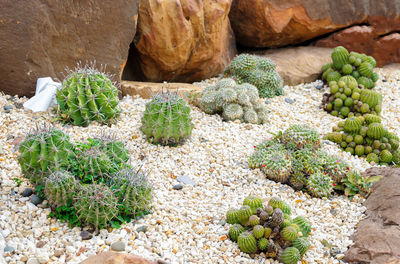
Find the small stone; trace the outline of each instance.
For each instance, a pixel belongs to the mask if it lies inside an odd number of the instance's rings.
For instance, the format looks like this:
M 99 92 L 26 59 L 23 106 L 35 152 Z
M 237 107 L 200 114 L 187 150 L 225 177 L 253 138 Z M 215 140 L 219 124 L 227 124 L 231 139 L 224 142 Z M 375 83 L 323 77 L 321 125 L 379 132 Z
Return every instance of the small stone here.
M 316 89 L 320 90 L 324 87 L 322 86 L 324 85 L 320 84 L 316 86 Z
M 32 188 L 27 188 L 22 192 L 22 196 L 24 197 L 28 197 L 32 195 L 33 193 L 33 192 Z
M 6 105 L 3 107 L 5 112 L 8 113 L 12 110 L 13 107 L 10 105 Z
M 122 241 L 118 241 L 111 244 L 111 249 L 115 251 L 124 251 L 125 249 L 125 243 Z
M 10 192 L 10 195 L 13 196 L 16 194 L 15 190 L 13 188 Z
M 31 197 L 31 203 L 35 205 L 41 204 L 40 203 L 44 200 L 37 195 L 35 195 Z
M 23 104 L 21 103 L 15 102 L 14 105 L 17 109 L 21 109 L 23 106 Z
M 6 245 L 4 249 L 4 252 L 8 252 L 13 253 L 15 250 L 12 246 Z
M 290 98 L 285 98 L 285 102 L 291 104 L 292 104 L 296 101 Z
M 183 176 L 179 176 L 177 179 L 178 181 L 184 183 L 182 184 L 196 186 L 196 183 L 189 177 L 185 175 L 181 175 Z
M 26 264 L 40 264 L 40 262 L 35 258 L 30 258 L 27 262 Z
M 41 248 L 47 243 L 43 241 L 40 241 L 36 243 L 36 247 L 39 248 Z
M 93 235 L 87 231 L 86 232 L 85 230 L 81 232 L 80 235 L 82 239 L 83 240 L 87 240 L 91 239 Z
M 334 209 L 330 209 L 330 213 L 335 216 L 337 215 L 337 211 Z
M 223 219 L 219 221 L 218 224 L 219 225 L 225 226 L 224 225 L 226 224 L 226 220 L 224 219 Z
M 382 79 L 382 82 L 387 82 L 387 80 L 386 79 Z
M 139 233 L 142 232 L 144 232 L 144 234 L 147 230 L 147 226 L 144 225 L 139 227 L 135 230 Z
M 179 190 L 183 189 L 183 185 L 181 184 L 177 184 L 173 186 L 174 191 L 175 190 Z
M 272 102 L 269 100 L 265 100 L 265 104 L 270 104 Z
M 50 231 L 54 232 L 57 231 L 58 231 L 58 227 L 56 226 L 52 226 L 50 229 Z
M 345 255 L 343 254 L 338 254 L 336 257 L 336 259 L 340 260 L 344 258 Z
M 61 250 L 55 250 L 53 255 L 56 257 L 61 257 L 59 256 L 63 255 L 63 251 Z

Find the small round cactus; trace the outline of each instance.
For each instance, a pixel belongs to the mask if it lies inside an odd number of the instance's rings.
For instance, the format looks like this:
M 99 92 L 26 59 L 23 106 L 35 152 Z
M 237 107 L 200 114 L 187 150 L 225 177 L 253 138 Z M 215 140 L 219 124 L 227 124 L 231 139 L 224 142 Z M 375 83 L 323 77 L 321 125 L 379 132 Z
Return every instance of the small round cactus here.
M 56 98 L 59 105 L 60 114 L 61 118 L 71 121 L 74 125 L 87 126 L 91 121 L 95 120 L 101 123 L 109 123 L 118 116 L 121 111 L 118 107 L 119 100 L 118 97 L 118 89 L 106 74 L 96 69 L 92 66 L 86 66 L 82 68 L 78 66 L 75 70 L 70 72 L 64 80 L 61 89 L 57 90 Z
M 252 214 L 253 211 L 250 206 L 246 205 L 243 205 L 239 210 L 238 214 L 238 218 L 241 224 L 242 223 L 246 223 L 249 219 L 249 218 Z
M 300 253 L 298 249 L 294 247 L 287 247 L 282 253 L 280 259 L 281 262 L 285 264 L 297 264 L 301 257 Z
M 251 253 L 255 253 L 257 250 L 257 241 L 253 235 L 249 232 L 244 232 L 240 234 L 238 238 L 238 243 L 239 247 L 242 252 L 250 254 Z
M 284 220 L 284 215 L 280 208 L 276 208 L 273 213 L 271 217 L 271 220 L 269 224 L 270 227 L 280 227 L 282 224 Z
M 104 185 L 91 184 L 82 186 L 79 191 L 75 198 L 75 206 L 76 214 L 78 219 L 86 224 L 91 224 L 98 228 L 104 227 L 111 220 L 117 215 L 118 211 L 118 202 L 117 198 L 111 190 L 110 188 Z
M 283 143 L 288 144 L 292 143 L 298 149 L 300 149 L 308 145 L 309 146 L 316 148 L 319 146 L 320 142 L 320 136 L 318 132 L 306 125 L 299 124 L 297 125 L 293 125 L 291 126 L 283 132 L 281 137 Z
M 292 226 L 288 226 L 282 229 L 284 230 L 281 231 L 281 235 L 284 239 L 288 241 L 292 241 L 296 239 L 297 235 L 297 231 L 298 232 L 296 228 Z
M 178 96 L 177 94 L 167 91 L 154 96 L 150 102 L 146 104 L 145 110 L 142 119 L 142 125 L 140 129 L 152 143 L 158 143 L 164 145 L 172 145 L 181 143 L 188 138 L 191 134 L 194 126 L 190 114 L 190 108 L 183 99 Z
M 258 243 L 258 246 L 259 250 L 265 252 L 268 248 L 268 244 L 269 246 L 268 240 L 265 238 L 261 238 L 260 240 L 259 238 L 257 245 Z
M 355 117 L 349 117 L 351 118 L 347 118 L 344 125 L 344 130 L 349 133 L 358 133 L 362 126 L 362 123 L 359 118 Z
M 298 249 L 301 256 L 305 254 L 305 252 L 309 249 L 311 245 L 309 241 L 305 238 L 303 237 L 297 237 L 293 242 L 293 247 L 294 247 Z
M 234 226 L 233 224 L 229 230 L 229 236 L 233 242 L 234 241 L 237 242 L 237 240 L 240 234 L 244 232 L 246 230 L 239 224 L 234 224 Z
M 349 55 L 349 51 L 348 53 L 347 49 L 342 46 L 337 46 L 333 51 L 331 55 L 332 59 L 333 65 L 336 69 L 342 69 L 343 66 L 348 63 Z
M 253 236 L 257 239 L 259 239 L 263 237 L 264 235 L 264 227 L 260 225 L 255 225 L 253 228 Z
M 255 226 L 260 224 L 260 220 L 258 216 L 256 215 L 251 215 L 248 220 L 249 220 L 249 223 L 251 226 Z
M 239 223 L 238 214 L 239 210 L 237 209 L 232 208 L 228 210 L 226 214 L 226 222 L 230 224 L 237 224 Z
M 308 190 L 313 196 L 318 197 L 329 197 L 333 190 L 333 181 L 331 177 L 327 174 L 321 173 L 322 172 L 318 172 L 313 174 L 308 178 L 307 187 Z
M 254 214 L 258 208 L 264 209 L 263 208 L 262 200 L 257 196 L 249 196 L 245 198 L 243 202 L 243 205 L 248 205 L 253 211 Z
M 265 156 L 263 161 L 262 168 L 263 171 L 266 175 L 268 179 L 279 182 L 284 183 L 289 179 L 290 173 L 292 169 L 292 161 L 289 154 L 285 152 L 281 151 L 272 151 L 269 155 Z
M 56 171 L 49 176 L 46 180 L 45 185 L 45 192 L 46 198 L 51 206 L 55 207 L 59 207 L 64 206 L 71 203 L 73 199 L 74 193 L 77 183 L 75 180 L 74 176 L 70 173 L 66 171 Z
M 298 226 L 303 235 L 303 237 L 308 237 L 311 231 L 311 225 L 305 218 L 301 216 L 297 216 L 291 221 Z
M 383 126 L 379 123 L 371 123 L 368 127 L 367 134 L 370 138 L 377 139 L 381 139 L 384 135 L 384 130 Z

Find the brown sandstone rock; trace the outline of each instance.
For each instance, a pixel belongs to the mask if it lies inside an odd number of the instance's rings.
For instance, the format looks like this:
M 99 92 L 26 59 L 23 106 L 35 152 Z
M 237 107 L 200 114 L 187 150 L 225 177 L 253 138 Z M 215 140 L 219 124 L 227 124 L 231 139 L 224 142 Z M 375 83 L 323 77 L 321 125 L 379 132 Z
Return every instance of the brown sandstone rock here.
M 139 63 L 145 77 L 148 81 L 172 81 L 189 82 L 196 81 L 210 77 L 222 72 L 236 52 L 235 43 L 228 16 L 232 0 L 218 0 L 214 1 L 204 0 L 169 0 L 165 1 L 153 0 L 142 0 L 140 4 L 137 36 L 135 38 L 135 43 L 139 58 Z M 133 71 L 135 69 L 126 69 Z
M 366 175 L 371 176 L 380 175 L 384 176 L 380 181 L 374 184 L 373 191 L 364 203 L 367 209 L 366 213 L 367 217 L 359 223 L 357 230 L 353 237 L 354 245 L 346 252 L 344 260 L 350 263 L 370 263 L 374 264 L 383 263 L 399 263 L 400 257 L 400 168 L 373 168 L 366 171 Z
M 400 27 L 400 7 L 395 0 L 368 0 L 364 1 L 354 0 L 321 0 L 317 1 L 311 0 L 272 0 L 268 1 L 260 0 L 233 0 L 230 16 L 231 22 L 238 42 L 244 46 L 253 47 L 273 47 L 299 43 L 309 40 L 327 33 L 333 32 L 352 25 L 366 24 L 370 24 L 376 34 L 380 35 L 398 31 Z
M 150 261 L 138 256 L 130 254 L 125 254 L 109 251 L 107 252 L 103 252 L 95 256 L 92 256 L 80 263 L 83 264 L 162 264 L 166 262 L 161 261 Z
M 116 76 L 116 80 L 120 76 L 128 55 L 129 46 L 133 39 L 136 31 L 137 13 L 139 0 L 106 0 L 100 1 L 88 0 L 84 1 L 62 0 L 38 0 L 24 1 L 2 0 L 0 11 L 0 91 L 14 95 L 15 94 L 31 96 L 35 93 L 36 78 L 48 76 L 62 78 L 65 67 L 74 67 L 78 61 L 84 62 L 94 60 L 99 64 L 107 64 L 107 70 Z
M 268 57 L 276 63 L 278 72 L 286 85 L 297 85 L 303 83 L 313 82 L 319 78 L 321 74 L 321 67 L 325 64 L 331 61 L 331 56 L 332 48 L 324 48 L 308 46 L 306 47 L 302 47 L 275 49 L 254 52 L 256 55 Z

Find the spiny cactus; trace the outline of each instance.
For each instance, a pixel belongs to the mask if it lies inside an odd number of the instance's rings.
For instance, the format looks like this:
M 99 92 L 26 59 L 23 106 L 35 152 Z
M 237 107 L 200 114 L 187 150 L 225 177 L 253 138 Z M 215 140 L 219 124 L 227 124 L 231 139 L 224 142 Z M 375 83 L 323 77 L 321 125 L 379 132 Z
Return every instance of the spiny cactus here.
M 243 202 L 243 205 L 248 205 L 253 210 L 253 214 L 256 213 L 257 208 L 259 208 L 263 209 L 263 204 L 261 199 L 257 196 L 249 196 L 245 198 Z
M 253 236 L 257 239 L 259 239 L 263 237 L 264 235 L 264 227 L 260 225 L 255 225 L 253 228 Z
M 313 196 L 318 197 L 329 197 L 333 190 L 333 182 L 330 176 L 326 174 L 319 172 L 313 174 L 308 178 L 307 187 L 308 190 Z
M 247 54 L 241 54 L 234 59 L 225 71 L 225 75 L 230 76 L 235 79 L 240 83 L 246 82 L 251 84 L 257 87 L 259 92 L 260 97 L 265 98 L 265 97 L 269 98 L 283 94 L 282 81 L 279 75 L 276 71 L 276 66 L 274 62 L 269 59 Z
M 297 229 L 292 226 L 288 226 L 282 229 L 284 230 L 281 231 L 281 235 L 285 240 L 290 241 L 294 241 L 297 237 Z
M 224 119 L 228 121 L 238 120 L 249 123 L 262 124 L 267 121 L 266 104 L 260 100 L 257 88 L 251 84 L 245 83 L 237 85 L 234 80 L 227 78 L 221 80 L 214 86 L 210 86 L 203 90 L 201 101 L 201 109 L 208 114 L 221 114 Z
M 101 123 L 108 123 L 117 117 L 121 111 L 117 106 L 119 102 L 117 88 L 106 74 L 96 69 L 92 66 L 86 66 L 82 68 L 78 66 L 74 71 L 70 71 L 64 80 L 61 89 L 58 90 L 56 96 L 62 118 L 72 122 L 74 125 L 87 126 L 91 121 L 95 120 Z
M 77 218 L 87 224 L 91 224 L 98 228 L 104 227 L 111 220 L 117 215 L 118 211 L 118 200 L 110 188 L 104 185 L 91 184 L 89 185 L 85 185 L 80 188 L 79 192 L 75 198 L 75 206 Z
M 237 209 L 232 208 L 228 210 L 226 214 L 226 222 L 230 224 L 238 224 L 239 222 L 238 216 L 239 210 Z
M 257 244 L 259 249 L 264 252 L 268 249 L 269 242 L 268 241 L 266 238 L 261 238 L 258 242 Z
M 268 179 L 284 183 L 288 180 L 292 169 L 292 161 L 290 156 L 287 152 L 277 151 L 273 151 L 268 155 L 264 157 L 263 162 L 261 166 L 263 171 L 266 175 Z
M 282 142 L 286 144 L 294 144 L 294 146 L 298 149 L 300 149 L 308 145 L 317 149 L 320 143 L 320 136 L 318 132 L 306 125 L 302 124 L 296 124 L 298 125 L 293 125 L 291 126 L 282 133 L 281 138 Z
M 306 238 L 302 237 L 297 237 L 293 242 L 293 246 L 298 249 L 301 256 L 305 254 L 306 251 L 310 248 L 311 244 Z
M 244 232 L 240 234 L 238 238 L 238 243 L 239 247 L 242 252 L 250 254 L 251 253 L 255 253 L 257 250 L 257 242 L 254 236 L 249 232 Z
M 247 222 L 249 218 L 252 214 L 253 211 L 250 206 L 247 205 L 243 205 L 239 210 L 238 214 L 238 218 L 241 224 L 243 224 Z
M 300 253 L 298 249 L 294 247 L 287 247 L 282 253 L 280 259 L 281 262 L 285 264 L 297 264 L 301 257 Z
M 237 240 L 240 234 L 244 232 L 246 230 L 239 224 L 234 224 L 234 226 L 233 224 L 229 230 L 229 236 L 232 240 L 233 241 L 237 242 Z
M 146 105 L 140 129 L 152 143 L 158 143 L 164 145 L 169 145 L 180 144 L 189 137 L 190 137 L 194 126 L 192 120 L 190 113 L 190 108 L 183 99 L 179 97 L 176 93 L 172 93 L 169 91 L 153 96 L 152 100 L 148 103 Z
M 251 215 L 249 218 L 249 223 L 251 226 L 255 226 L 260 224 L 260 220 L 258 216 L 256 215 Z
M 137 216 L 140 213 L 144 213 L 149 211 L 151 206 L 151 198 L 152 200 L 151 187 L 147 180 L 146 174 L 141 171 L 141 167 L 137 168 L 130 167 L 126 166 L 128 167 L 123 168 L 113 175 L 111 181 L 111 187 L 115 194 L 118 199 L 119 207 L 121 214 L 126 215 L 133 217 Z
M 45 185 L 45 192 L 46 198 L 49 202 L 51 206 L 55 207 L 59 207 L 64 206 L 71 203 L 73 199 L 75 189 L 78 183 L 75 180 L 74 176 L 70 173 L 66 171 L 56 171 L 49 176 L 46 180 Z
M 34 130 L 29 133 L 19 147 L 19 151 L 21 154 L 18 158 L 23 174 L 35 184 L 43 184 L 46 177 L 54 171 L 65 169 L 68 165 L 68 159 L 72 154 L 72 144 L 69 139 L 69 136 L 57 129 L 47 127 L 45 126 L 39 126 Z

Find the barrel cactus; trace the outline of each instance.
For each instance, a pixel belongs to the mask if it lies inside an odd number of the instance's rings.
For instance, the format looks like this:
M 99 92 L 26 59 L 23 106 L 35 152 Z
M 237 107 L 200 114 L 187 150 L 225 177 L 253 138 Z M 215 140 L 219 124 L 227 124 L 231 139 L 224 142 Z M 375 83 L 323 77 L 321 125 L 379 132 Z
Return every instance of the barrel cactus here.
M 46 180 L 45 185 L 45 192 L 46 198 L 51 206 L 56 208 L 70 204 L 72 202 L 75 190 L 78 185 L 74 177 L 70 172 L 64 171 L 56 171 L 49 176 Z
M 280 259 L 281 262 L 285 264 L 297 264 L 301 257 L 300 253 L 298 249 L 294 247 L 287 247 L 282 253 Z
M 51 128 L 44 125 L 33 130 L 29 133 L 19 147 L 19 151 L 21 154 L 18 158 L 23 174 L 35 184 L 43 184 L 47 176 L 53 172 L 64 169 L 68 167 L 68 158 L 73 154 L 72 150 L 73 146 L 69 139 L 69 136 L 57 129 Z
M 331 177 L 327 174 L 319 172 L 318 172 L 311 175 L 310 176 L 307 183 L 307 188 L 308 190 L 313 196 L 318 197 L 329 197 L 333 190 L 333 181 Z
M 75 198 L 75 204 L 76 215 L 78 219 L 86 224 L 91 224 L 96 227 L 96 229 L 104 227 L 110 221 L 117 215 L 118 211 L 118 200 L 110 188 L 104 185 L 100 184 L 89 184 L 81 187 L 78 193 Z
M 254 236 L 249 232 L 244 232 L 240 234 L 238 238 L 238 243 L 240 250 L 246 253 L 255 253 L 257 250 L 257 242 Z
M 59 105 L 59 110 L 61 118 L 71 122 L 75 125 L 86 126 L 92 121 L 97 121 L 101 123 L 109 123 L 117 117 L 121 111 L 118 107 L 119 100 L 118 97 L 118 89 L 106 74 L 94 68 L 94 66 L 77 67 L 75 70 L 68 73 L 62 84 L 62 87 L 57 91 L 56 98 Z
M 298 149 L 300 149 L 306 146 L 310 146 L 316 148 L 318 148 L 320 143 L 320 136 L 318 132 L 306 125 L 302 124 L 297 124 L 291 126 L 283 132 L 281 136 L 281 140 L 286 144 L 291 144 Z
M 173 145 L 183 143 L 183 141 L 190 137 L 194 126 L 192 120 L 190 113 L 190 108 L 187 104 L 177 93 L 173 93 L 168 90 L 167 92 L 162 92 L 154 96 L 150 102 L 146 104 L 145 110 L 142 119 L 142 125 L 140 129 L 152 143 L 164 145 Z

